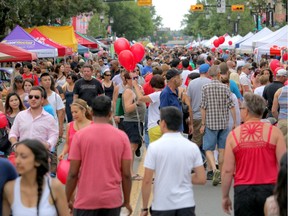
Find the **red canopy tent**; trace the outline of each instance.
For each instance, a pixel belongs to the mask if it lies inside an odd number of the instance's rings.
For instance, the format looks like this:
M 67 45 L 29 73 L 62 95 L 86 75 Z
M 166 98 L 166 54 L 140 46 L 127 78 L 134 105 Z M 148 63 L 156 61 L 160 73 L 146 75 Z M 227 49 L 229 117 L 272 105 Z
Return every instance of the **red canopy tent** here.
M 8 58 L 4 60 L 0 60 L 0 62 L 12 62 L 25 61 L 29 61 L 37 59 L 37 55 L 36 54 L 23 49 L 15 46 L 3 43 L 0 43 L 0 52 L 4 53 L 5 54 L 12 56 L 11 58 Z
M 91 49 L 95 49 L 99 46 L 96 43 L 90 40 L 83 35 L 77 32 L 75 32 L 75 36 L 79 45 L 80 43 L 81 45 Z
M 66 47 L 57 43 L 53 41 L 48 38 L 35 28 L 29 33 L 36 39 L 36 40 L 54 47 L 57 48 L 58 52 L 58 56 L 72 55 L 73 51 L 72 52 L 72 48 L 68 47 Z

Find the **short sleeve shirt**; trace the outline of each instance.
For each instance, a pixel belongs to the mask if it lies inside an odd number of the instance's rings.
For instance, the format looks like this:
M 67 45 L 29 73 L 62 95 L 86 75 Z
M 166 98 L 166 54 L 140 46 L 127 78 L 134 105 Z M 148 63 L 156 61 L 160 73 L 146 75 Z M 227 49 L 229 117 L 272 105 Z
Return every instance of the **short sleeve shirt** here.
M 196 167 L 203 166 L 203 161 L 198 146 L 182 136 L 181 133 L 165 133 L 148 148 L 144 163 L 144 167 L 155 171 L 155 178 L 153 190 L 154 197 L 151 209 L 161 211 L 184 208 L 195 206 L 193 191 L 193 186 L 191 180 L 191 170 Z
M 69 159 L 81 161 L 80 173 L 78 179 L 77 193 L 74 205 L 74 208 L 91 210 L 104 208 L 107 209 L 116 208 L 122 205 L 122 195 L 121 184 L 122 180 L 121 169 L 121 160 L 132 160 L 132 154 L 129 139 L 125 133 L 109 124 L 92 124 L 82 129 L 76 133 L 73 138 L 69 154 Z
M 86 101 L 89 106 L 93 105 L 92 104 L 93 99 L 99 95 L 103 94 L 104 92 L 103 88 L 100 82 L 97 80 L 93 78 L 90 80 L 86 80 L 82 78 L 81 79 L 76 81 L 74 89 L 74 94 L 78 95 L 78 97 Z

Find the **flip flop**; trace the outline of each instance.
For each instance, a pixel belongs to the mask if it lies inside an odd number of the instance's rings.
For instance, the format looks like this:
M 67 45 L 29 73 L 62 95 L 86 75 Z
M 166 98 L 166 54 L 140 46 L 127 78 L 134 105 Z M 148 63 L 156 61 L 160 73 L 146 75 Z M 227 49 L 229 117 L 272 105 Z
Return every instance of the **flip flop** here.
M 136 181 L 140 181 L 144 178 L 138 174 L 135 174 L 135 175 L 131 177 L 131 179 Z

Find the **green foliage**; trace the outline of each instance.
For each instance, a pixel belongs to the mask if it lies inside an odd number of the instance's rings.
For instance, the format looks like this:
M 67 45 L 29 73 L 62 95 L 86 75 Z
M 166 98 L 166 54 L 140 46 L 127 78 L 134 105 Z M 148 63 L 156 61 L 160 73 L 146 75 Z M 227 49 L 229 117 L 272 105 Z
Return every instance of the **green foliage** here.
M 61 18 L 61 24 L 66 24 L 70 21 L 70 17 L 74 16 L 82 12 L 95 12 L 99 11 L 108 10 L 107 6 L 100 0 L 35 0 L 6 0 L 4 1 L 0 1 L 0 35 L 4 35 L 8 29 L 12 29 L 18 24 L 24 27 L 28 27 L 51 24 L 52 25 L 56 23 L 56 19 Z
M 44 25 L 52 25 L 57 24 L 56 20 L 61 19 L 61 25 L 68 25 L 71 17 L 84 12 L 93 12 L 94 15 L 89 25 L 88 33 L 93 36 L 107 36 L 106 29 L 109 24 L 109 18 L 113 16 L 114 22 L 112 25 L 112 31 L 117 33 L 117 36 L 125 36 L 128 40 L 136 39 L 150 35 L 161 25 L 162 18 L 157 15 L 154 7 L 138 7 L 135 2 L 123 2 L 105 3 L 101 0 L 7 0 L 3 1 L 0 1 L 0 37 L 6 35 L 9 29 L 13 29 L 17 24 L 23 27 L 30 27 Z M 104 20 L 101 21 L 99 17 L 104 12 Z
M 194 13 L 190 12 L 184 16 L 184 20 L 181 22 L 186 26 L 184 29 L 184 34 L 196 37 L 199 32 L 205 39 L 210 38 L 215 35 L 222 35 L 227 33 L 231 36 L 234 32 L 234 22 L 237 21 L 237 15 L 240 15 L 238 30 L 238 34 L 243 36 L 254 29 L 255 25 L 253 21 L 253 17 L 251 16 L 249 8 L 245 6 L 245 11 L 241 13 L 231 12 L 231 9 L 228 7 L 226 7 L 226 13 L 217 13 L 216 7 L 204 7 L 205 11 L 201 13 L 194 12 Z M 230 0 L 229 3 L 230 5 L 235 4 L 245 4 L 238 1 L 240 0 Z M 208 0 L 207 4 L 214 5 L 216 4 L 216 0 Z M 230 24 L 227 18 L 229 13 L 231 20 Z M 210 18 L 206 20 L 206 16 L 209 12 Z M 199 3 L 205 4 L 204 2 L 199 1 Z M 227 0 L 226 3 L 228 5 Z
M 114 21 L 112 28 L 113 32 L 117 32 L 117 36 L 121 36 L 125 37 L 129 40 L 135 40 L 141 37 L 144 37 L 152 34 L 155 28 L 155 24 L 154 24 L 152 19 L 152 15 L 149 8 L 145 7 L 138 7 L 135 2 L 119 2 L 111 4 L 110 5 L 109 17 L 113 17 Z

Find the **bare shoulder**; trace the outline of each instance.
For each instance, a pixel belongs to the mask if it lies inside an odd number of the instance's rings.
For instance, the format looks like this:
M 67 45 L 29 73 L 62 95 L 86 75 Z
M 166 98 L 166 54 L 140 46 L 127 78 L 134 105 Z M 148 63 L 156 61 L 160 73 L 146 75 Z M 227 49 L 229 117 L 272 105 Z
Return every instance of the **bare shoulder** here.
M 15 180 L 11 180 L 11 181 L 6 182 L 5 186 L 4 184 L 4 190 L 3 188 L 4 195 L 10 199 L 14 194 L 14 190 Z
M 60 189 L 62 190 L 64 186 L 57 178 L 51 178 L 51 187 L 53 191 L 55 190 L 56 191 Z

